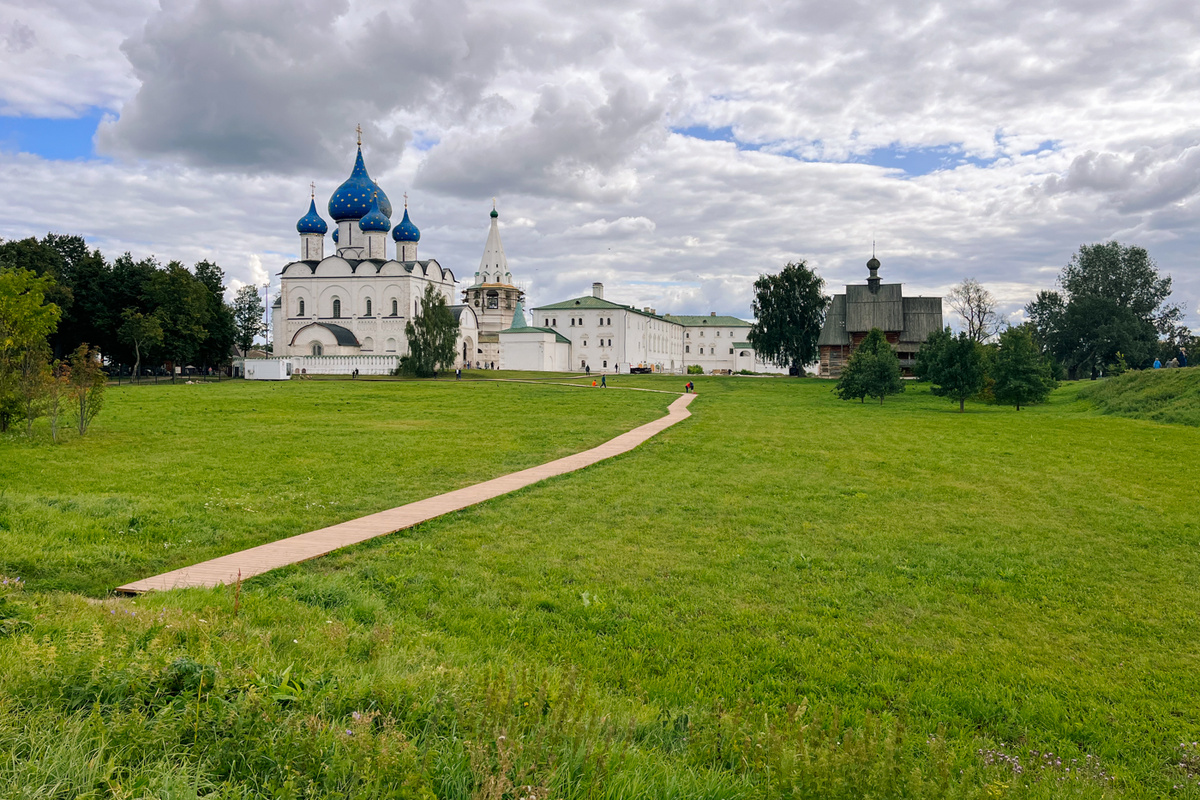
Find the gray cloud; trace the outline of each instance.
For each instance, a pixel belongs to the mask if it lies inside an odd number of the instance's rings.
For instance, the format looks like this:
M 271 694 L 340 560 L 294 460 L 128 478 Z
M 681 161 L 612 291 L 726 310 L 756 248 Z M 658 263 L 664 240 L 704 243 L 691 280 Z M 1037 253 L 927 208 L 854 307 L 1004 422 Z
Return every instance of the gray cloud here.
M 941 3 L 807 2 L 751 5 L 717 2 L 509 4 L 454 2 L 187 0 L 156 7 L 110 0 L 112 22 L 91 5 L 72 23 L 69 0 L 54 0 L 40 18 L 0 5 L 0 21 L 29 25 L 37 40 L 27 51 L 0 53 L 19 80 L 0 89 L 4 108 L 54 117 L 90 105 L 120 110 L 97 139 L 114 161 L 66 164 L 1 153 L 0 236 L 78 230 L 106 249 L 219 260 L 237 279 L 250 279 L 256 260 L 273 272 L 295 251 L 294 222 L 306 209 L 308 179 L 326 196 L 352 165 L 354 123 L 364 124 L 368 166 L 395 201 L 409 188 L 425 254 L 467 277 L 479 261 L 492 194 L 500 197 L 501 223 L 514 277 L 526 283 L 536 304 L 582 292 L 601 279 L 613 298 L 666 311 L 748 313 L 754 277 L 800 257 L 817 266 L 833 289 L 863 278 L 872 239 L 877 241 L 885 275 L 927 295 L 942 292 L 967 275 L 981 279 L 1012 312 L 1048 284 L 1081 243 L 1116 237 L 1144 244 L 1176 281 L 1178 299 L 1196 309 L 1200 286 L 1193 255 L 1200 246 L 1200 136 L 1193 121 L 1200 94 L 1193 56 L 1200 11 L 1177 0 Z M 846 160 L 887 148 L 954 148 L 985 161 L 917 176 Z M 731 130 L 737 142 L 705 141 L 671 132 L 689 126 Z M 72 64 L 69 46 L 89 54 L 92 75 Z

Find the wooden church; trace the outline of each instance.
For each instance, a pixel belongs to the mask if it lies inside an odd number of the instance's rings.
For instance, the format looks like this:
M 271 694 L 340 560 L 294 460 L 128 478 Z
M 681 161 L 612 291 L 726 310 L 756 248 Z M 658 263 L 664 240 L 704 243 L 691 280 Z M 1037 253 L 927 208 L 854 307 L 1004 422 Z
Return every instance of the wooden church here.
M 869 276 L 865 285 L 846 285 L 846 293 L 833 296 L 818 342 L 819 352 L 819 373 L 821 377 L 838 378 L 851 354 L 871 329 L 880 328 L 896 351 L 904 375 L 911 375 L 917 351 L 930 333 L 943 328 L 942 297 L 904 297 L 901 284 L 882 284 L 878 274 L 881 262 L 873 256 L 868 262 Z

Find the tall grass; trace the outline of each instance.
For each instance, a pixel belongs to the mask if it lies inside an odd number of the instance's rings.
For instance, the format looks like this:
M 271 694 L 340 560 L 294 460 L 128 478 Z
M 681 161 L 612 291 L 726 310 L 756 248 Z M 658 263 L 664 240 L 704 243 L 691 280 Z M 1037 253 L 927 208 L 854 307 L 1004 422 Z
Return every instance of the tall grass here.
M 1080 396 L 1093 403 L 1105 413 L 1166 423 L 1200 426 L 1200 366 L 1178 369 L 1165 369 L 1130 372 L 1086 386 L 1080 391 Z

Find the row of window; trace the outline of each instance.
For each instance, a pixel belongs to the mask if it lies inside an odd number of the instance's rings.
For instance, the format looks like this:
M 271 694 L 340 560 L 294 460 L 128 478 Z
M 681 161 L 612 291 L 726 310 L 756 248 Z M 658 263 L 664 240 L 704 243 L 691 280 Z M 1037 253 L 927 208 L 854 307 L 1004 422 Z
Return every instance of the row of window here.
M 717 355 L 716 347 L 709 347 L 708 355 Z M 702 345 L 699 349 L 699 355 L 705 355 L 705 349 Z M 690 345 L 685 345 L 685 352 L 690 354 Z M 733 355 L 735 351 L 734 348 L 729 348 L 729 354 Z M 745 355 L 744 351 L 742 355 Z
M 342 318 L 342 310 L 340 298 L 334 297 L 332 301 L 332 318 L 337 319 Z M 365 299 L 365 317 L 373 317 L 373 308 L 371 298 Z M 306 304 L 304 299 L 298 300 L 298 312 L 297 316 L 302 317 L 306 316 Z M 391 303 L 391 316 L 398 316 L 398 300 L 392 298 Z M 414 316 L 419 313 L 419 308 L 418 301 L 414 300 L 413 307 L 413 312 Z
M 576 318 L 572 317 L 570 321 L 570 326 L 582 326 L 585 324 L 583 318 Z M 603 326 L 612 326 L 612 318 L 599 318 L 598 325 Z M 548 318 L 544 318 L 544 327 L 549 327 L 558 325 L 556 319 Z
M 605 346 L 612 347 L 612 340 L 607 338 L 607 345 L 605 339 L 598 339 L 598 346 L 605 347 Z M 582 346 L 584 347 L 588 346 L 588 342 L 585 338 L 582 342 Z
M 730 331 L 728 335 L 731 339 L 735 336 L 735 332 Z M 715 336 L 719 338 L 721 336 L 721 332 L 719 330 L 715 332 Z M 702 339 L 705 335 L 705 331 L 701 330 L 699 335 Z M 690 332 L 685 332 L 685 338 L 690 338 Z

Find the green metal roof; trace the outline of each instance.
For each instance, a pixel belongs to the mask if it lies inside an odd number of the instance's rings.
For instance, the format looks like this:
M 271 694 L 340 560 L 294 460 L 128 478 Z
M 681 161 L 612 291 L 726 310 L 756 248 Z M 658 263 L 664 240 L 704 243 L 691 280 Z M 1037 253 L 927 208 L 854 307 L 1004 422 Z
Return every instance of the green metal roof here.
M 571 344 L 571 340 L 551 328 L 527 326 L 522 326 L 502 330 L 498 333 L 550 333 L 555 335 L 557 342 L 562 343 Z
M 623 310 L 643 316 L 676 324 L 680 324 L 677 319 L 640 310 L 636 308 L 587 295 L 577 298 L 539 307 L 533 309 L 534 312 L 564 310 L 595 310 L 604 309 Z
M 742 348 L 753 349 L 753 345 L 748 342 L 735 342 L 733 345 L 734 348 Z
M 671 321 L 688 327 L 703 326 L 726 327 L 751 327 L 752 323 L 730 316 L 723 316 L 679 315 L 665 314 L 665 318 Z

